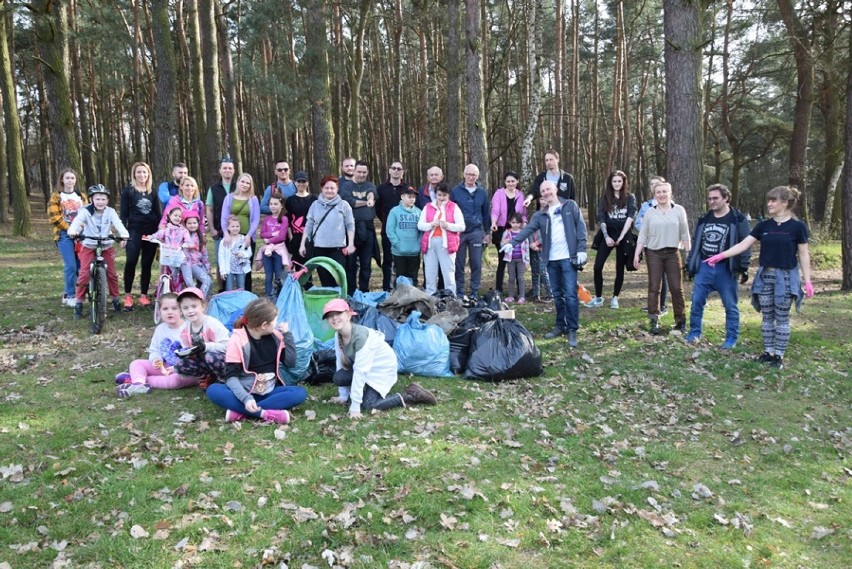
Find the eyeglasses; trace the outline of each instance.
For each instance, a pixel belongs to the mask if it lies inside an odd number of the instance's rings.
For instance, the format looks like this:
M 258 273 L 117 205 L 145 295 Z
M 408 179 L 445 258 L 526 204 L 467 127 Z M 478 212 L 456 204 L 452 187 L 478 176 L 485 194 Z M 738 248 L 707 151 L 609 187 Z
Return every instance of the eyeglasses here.
M 289 168 L 276 168 L 277 173 L 278 172 L 289 171 Z
M 308 183 L 308 181 L 306 180 L 296 180 L 296 183 L 299 184 L 304 183 Z
M 722 197 L 708 197 L 707 200 L 708 202 L 718 201 L 722 199 Z
M 403 168 L 398 166 L 392 166 L 391 165 L 390 170 L 400 171 L 404 169 Z

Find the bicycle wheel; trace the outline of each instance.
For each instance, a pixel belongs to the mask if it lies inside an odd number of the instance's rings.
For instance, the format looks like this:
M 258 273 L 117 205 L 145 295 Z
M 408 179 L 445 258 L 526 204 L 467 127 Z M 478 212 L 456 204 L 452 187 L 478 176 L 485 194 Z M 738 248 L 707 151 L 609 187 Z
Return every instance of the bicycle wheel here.
M 92 278 L 92 307 L 91 330 L 93 334 L 99 334 L 102 330 L 104 322 L 106 318 L 107 304 L 107 277 L 105 267 L 101 266 L 96 266 Z

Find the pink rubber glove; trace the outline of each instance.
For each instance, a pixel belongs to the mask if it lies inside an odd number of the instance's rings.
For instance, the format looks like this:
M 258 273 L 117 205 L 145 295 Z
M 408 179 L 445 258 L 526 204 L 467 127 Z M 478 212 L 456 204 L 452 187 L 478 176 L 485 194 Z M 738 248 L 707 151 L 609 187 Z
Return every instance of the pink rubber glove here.
M 723 253 L 719 253 L 710 257 L 703 262 L 707 263 L 709 266 L 714 267 L 718 263 L 726 259 Z
M 809 281 L 805 283 L 804 287 L 805 297 L 809 299 L 810 298 L 814 296 L 814 288 L 811 282 Z

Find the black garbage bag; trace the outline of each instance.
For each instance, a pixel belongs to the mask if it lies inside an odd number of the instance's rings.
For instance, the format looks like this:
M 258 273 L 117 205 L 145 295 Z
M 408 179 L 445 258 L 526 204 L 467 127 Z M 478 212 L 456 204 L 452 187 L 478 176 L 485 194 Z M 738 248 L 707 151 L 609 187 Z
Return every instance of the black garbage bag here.
M 311 385 L 317 385 L 331 382 L 336 369 L 336 358 L 334 349 L 320 349 L 313 352 L 304 380 L 307 383 Z
M 359 306 L 355 309 L 359 314 L 355 321 L 364 326 L 382 332 L 385 337 L 385 341 L 392 346 L 396 335 L 397 330 L 401 324 L 388 316 L 382 313 L 375 307 L 359 303 Z
M 484 299 L 486 307 L 492 310 L 497 311 L 506 309 L 507 307 L 504 303 L 502 294 L 496 290 L 490 290 L 486 295 Z
M 472 308 L 467 315 L 448 335 L 448 339 L 450 343 L 450 368 L 453 373 L 457 375 L 462 375 L 466 368 L 469 355 L 469 350 L 471 341 L 474 335 L 484 323 L 489 322 L 498 318 L 497 314 L 492 310 L 485 308 Z
M 541 352 L 535 345 L 531 334 L 521 323 L 513 319 L 498 319 L 484 323 L 471 339 L 466 370 L 463 376 L 467 379 L 478 379 L 494 382 L 513 379 L 535 377 L 541 375 L 543 371 Z

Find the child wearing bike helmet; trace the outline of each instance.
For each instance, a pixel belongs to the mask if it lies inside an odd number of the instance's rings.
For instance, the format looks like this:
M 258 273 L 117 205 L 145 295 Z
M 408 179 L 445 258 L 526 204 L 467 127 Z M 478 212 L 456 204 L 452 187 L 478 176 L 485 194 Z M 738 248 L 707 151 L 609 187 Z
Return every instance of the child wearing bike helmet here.
M 141 237 L 145 241 L 157 241 L 162 245 L 174 249 L 178 249 L 184 252 L 184 259 L 179 268 L 181 275 L 186 283 L 192 282 L 192 275 L 190 266 L 185 257 L 185 250 L 189 248 L 191 244 L 191 239 L 188 230 L 182 225 L 181 221 L 184 214 L 183 209 L 177 206 L 172 206 L 166 213 L 167 222 L 165 227 L 150 235 Z M 161 264 L 163 260 L 161 256 Z
M 131 361 L 128 372 L 120 373 L 114 377 L 117 384 L 116 393 L 120 398 L 147 393 L 152 389 L 179 389 L 196 385 L 200 382 L 197 377 L 187 377 L 179 374 L 174 370 L 180 359 L 177 353 L 182 347 L 179 336 L 184 324 L 181 315 L 176 293 L 166 293 L 159 298 L 160 323 L 155 329 L 148 348 L 149 358 Z
M 115 210 L 108 206 L 110 191 L 100 183 L 88 188 L 87 194 L 91 203 L 87 206 L 78 210 L 78 214 L 67 230 L 69 237 L 83 236 L 82 246 L 79 253 L 80 267 L 76 288 L 75 298 L 74 319 L 82 318 L 84 300 L 91 276 L 90 266 L 95 261 L 95 249 L 98 243 L 94 240 L 85 237 L 96 237 L 105 238 L 111 236 L 113 229 L 122 240 L 120 245 L 123 249 L 130 235 Z M 103 255 L 107 273 L 108 292 L 112 298 L 114 312 L 121 312 L 121 305 L 119 299 L 118 277 L 115 268 L 115 250 L 108 241 L 103 247 Z
M 204 293 L 196 287 L 188 287 L 178 294 L 178 301 L 181 313 L 185 321 L 180 332 L 181 346 L 186 349 L 177 353 L 182 358 L 175 366 L 175 371 L 184 376 L 199 378 L 202 387 L 206 387 L 209 380 L 225 380 L 225 351 L 230 334 L 227 328 L 219 320 L 205 313 L 206 303 Z
M 207 298 L 211 286 L 210 265 L 206 245 L 206 240 L 201 227 L 201 221 L 198 213 L 192 210 L 184 211 L 182 221 L 190 236 L 189 244 L 186 249 L 186 255 L 192 279 L 187 281 L 187 286 L 192 287 L 198 286 Z
M 296 351 L 292 333 L 285 322 L 276 325 L 278 310 L 269 299 L 261 298 L 250 302 L 246 307 L 242 317 L 235 323 L 234 332 L 228 343 L 225 359 L 226 371 L 224 382 L 210 385 L 207 390 L 207 396 L 213 403 L 226 410 L 225 422 L 241 421 L 249 417 L 257 418 L 270 423 L 286 424 L 292 419 L 288 410 L 304 402 L 308 393 L 302 386 L 286 385 L 282 372 L 284 368 L 296 365 Z

